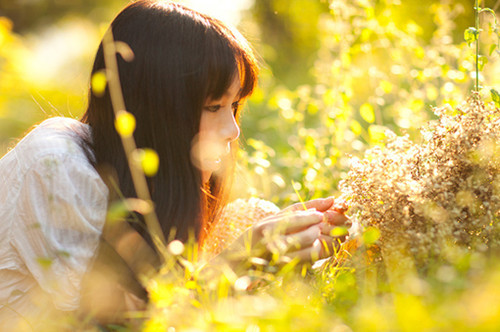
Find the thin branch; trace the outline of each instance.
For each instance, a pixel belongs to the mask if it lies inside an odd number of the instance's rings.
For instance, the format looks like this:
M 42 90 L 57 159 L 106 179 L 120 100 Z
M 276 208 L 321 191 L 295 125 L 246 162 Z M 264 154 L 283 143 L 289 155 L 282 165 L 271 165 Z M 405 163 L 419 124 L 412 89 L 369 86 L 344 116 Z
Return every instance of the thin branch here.
M 132 135 L 128 136 L 120 135 L 126 155 L 134 185 L 138 198 L 150 204 L 151 209 L 143 214 L 147 228 L 161 259 L 164 258 L 162 254 L 166 252 L 166 241 L 154 208 L 146 178 L 144 174 L 132 157 L 137 148 Z M 113 109 L 116 117 L 119 113 L 126 110 L 121 87 L 116 56 L 117 51 L 115 42 L 113 38 L 111 29 L 109 29 L 104 36 L 103 41 L 103 46 L 106 74 Z
M 476 83 L 475 88 L 476 92 L 479 92 L 479 32 L 480 27 L 479 24 L 479 4 L 478 0 L 475 0 L 475 20 L 476 34 L 477 32 L 476 39 L 476 53 L 475 57 L 476 71 Z

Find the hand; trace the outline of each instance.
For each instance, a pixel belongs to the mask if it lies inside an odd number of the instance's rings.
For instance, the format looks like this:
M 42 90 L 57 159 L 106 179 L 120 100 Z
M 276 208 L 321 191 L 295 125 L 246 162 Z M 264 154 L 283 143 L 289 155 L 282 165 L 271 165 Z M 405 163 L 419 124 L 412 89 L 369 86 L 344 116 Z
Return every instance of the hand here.
M 283 212 L 290 211 L 298 211 L 306 209 L 315 209 L 320 212 L 323 212 L 323 223 L 320 224 L 321 233 L 308 252 L 313 258 L 316 256 L 320 259 L 332 256 L 338 248 L 341 242 L 345 241 L 347 234 L 347 229 L 351 227 L 351 223 L 344 214 L 347 209 L 347 205 L 342 201 L 336 201 L 331 197 L 324 199 L 317 199 L 302 203 L 297 203 L 281 211 Z M 332 231 L 339 227 L 345 227 L 346 229 L 342 235 L 332 235 Z M 303 253 L 307 255 L 307 252 Z
M 314 260 L 314 252 L 319 248 L 315 242 L 321 237 L 321 223 L 324 218 L 324 214 L 314 209 L 300 210 L 288 209 L 270 217 L 266 218 L 257 224 L 248 231 L 251 236 L 252 240 L 253 253 L 267 259 L 278 259 L 284 262 L 298 258 L 301 262 Z
M 220 257 L 235 263 L 249 257 L 257 257 L 269 260 L 277 257 L 285 261 L 297 258 L 302 262 L 311 262 L 321 258 L 327 257 L 333 254 L 333 248 L 346 236 L 336 237 L 331 236 L 331 230 L 337 226 L 345 225 L 347 220 L 343 213 L 334 210 L 333 198 L 312 200 L 308 202 L 295 204 L 263 220 L 249 229 L 226 249 L 221 253 Z

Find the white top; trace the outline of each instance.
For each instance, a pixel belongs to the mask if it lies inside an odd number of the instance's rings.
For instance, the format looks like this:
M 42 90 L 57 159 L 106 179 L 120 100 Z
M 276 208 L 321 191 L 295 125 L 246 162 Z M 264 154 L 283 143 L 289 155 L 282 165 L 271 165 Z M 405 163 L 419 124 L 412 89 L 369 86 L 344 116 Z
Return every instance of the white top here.
M 33 130 L 0 160 L 0 330 L 8 326 L 11 330 L 15 321 L 37 322 L 37 317 L 44 317 L 52 310 L 73 311 L 79 306 L 81 280 L 95 254 L 105 219 L 107 207 L 108 190 L 96 171 L 88 161 L 75 136 L 75 130 L 87 132 L 91 129 L 79 121 L 67 118 L 52 118 L 45 121 Z

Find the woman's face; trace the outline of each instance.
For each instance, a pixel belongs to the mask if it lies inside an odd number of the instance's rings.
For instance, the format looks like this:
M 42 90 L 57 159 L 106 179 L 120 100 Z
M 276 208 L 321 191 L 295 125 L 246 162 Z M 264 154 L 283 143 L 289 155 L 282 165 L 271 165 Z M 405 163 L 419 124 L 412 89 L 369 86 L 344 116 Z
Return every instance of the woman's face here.
M 236 140 L 239 136 L 240 131 L 235 118 L 236 111 L 239 106 L 240 84 L 239 77 L 233 81 L 230 87 L 220 99 L 208 99 L 205 103 L 202 112 L 200 123 L 200 130 L 193 144 L 193 156 L 195 164 L 202 170 L 202 180 L 204 184 L 209 180 L 213 172 L 219 169 L 222 164 L 222 160 L 230 154 L 230 143 Z

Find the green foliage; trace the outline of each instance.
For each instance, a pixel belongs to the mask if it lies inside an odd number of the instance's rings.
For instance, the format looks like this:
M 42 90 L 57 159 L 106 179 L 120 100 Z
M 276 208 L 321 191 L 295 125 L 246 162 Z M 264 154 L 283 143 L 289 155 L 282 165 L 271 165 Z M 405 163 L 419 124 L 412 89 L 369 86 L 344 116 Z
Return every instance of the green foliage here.
M 454 108 L 467 97 L 474 86 L 474 51 L 466 45 L 477 42 L 483 52 L 481 73 L 477 72 L 492 101 L 500 109 L 498 55 L 496 15 L 485 8 L 481 26 L 467 29 L 473 17 L 470 1 L 310 0 L 256 0 L 251 19 L 242 21 L 242 30 L 260 35 L 261 43 L 255 45 L 265 61 L 259 86 L 242 117 L 242 146 L 234 196 L 261 196 L 283 206 L 292 202 L 337 194 L 337 183 L 347 175 L 351 156 L 361 157 L 366 149 L 384 145 L 386 128 L 419 141 L 419 127 L 436 118 L 430 107 L 449 105 Z M 197 263 L 197 245 L 172 243 L 167 247 L 171 255 L 158 276 L 144 281 L 151 295 L 151 302 L 147 311 L 138 315 L 145 331 L 186 330 L 274 331 L 307 330 L 327 331 L 416 330 L 494 330 L 500 325 L 500 262 L 495 255 L 469 251 L 450 245 L 443 248 L 444 261 L 429 260 L 428 269 L 420 275 L 399 261 L 387 270 L 377 258 L 380 231 L 370 227 L 361 236 L 362 241 L 349 243 L 359 250 L 341 250 L 334 259 L 315 269 L 303 269 L 291 263 L 281 267 L 268 267 L 264 261 L 240 276 L 224 267 L 213 276 Z M 58 28 L 72 32 L 64 40 L 85 40 L 87 47 L 68 63 L 51 72 L 36 72 L 44 63 L 37 58 L 47 41 L 15 32 L 11 19 L 0 18 L 0 149 L 3 153 L 12 140 L 48 114 L 77 116 L 83 112 L 89 81 L 90 61 L 102 32 L 84 19 L 60 20 Z M 129 202 L 111 206 L 108 218 L 122 220 L 130 210 L 139 211 Z M 153 175 L 158 166 L 154 155 L 144 155 L 137 160 Z M 107 84 L 105 75 L 92 78 L 93 93 L 101 93 Z M 74 329 L 90 331 L 99 329 L 77 322 Z M 131 130 L 131 121 L 122 121 L 123 131 Z M 109 326 L 110 330 L 133 330 L 125 326 Z M 52 261 L 42 258 L 39 263 L 47 266 Z M 336 228 L 335 235 L 343 234 L 344 229 Z M 494 22 L 489 30 L 485 27 L 492 18 Z M 469 202 L 464 194 L 458 199 Z
M 307 199 L 335 194 L 338 182 L 347 173 L 349 156 L 361 156 L 366 147 L 382 144 L 386 127 L 399 134 L 406 132 L 413 138 L 418 137 L 418 128 L 433 118 L 431 107 L 446 104 L 456 106 L 475 86 L 469 76 L 475 67 L 472 52 L 464 43 L 454 43 L 454 18 L 464 7 L 458 3 L 436 3 L 426 8 L 425 14 L 438 25 L 426 32 L 409 16 L 396 16 L 407 8 L 402 3 L 390 1 L 330 1 L 329 12 L 321 15 L 317 22 L 320 34 L 315 36 L 321 42 L 311 71 L 315 82 L 292 89 L 276 83 L 271 72 L 263 71 L 260 87 L 243 117 L 242 132 L 253 141 L 244 148 L 242 168 L 259 174 L 253 177 L 249 172 L 243 175 L 246 189 L 250 185 L 250 193 L 261 195 L 283 205 L 297 199 L 290 182 L 296 182 L 301 195 Z M 267 151 L 264 155 L 260 150 L 264 145 Z
M 362 237 L 364 244 L 369 245 L 371 245 L 375 243 L 380 237 L 380 232 L 377 228 L 373 227 L 369 227 L 363 232 Z
M 83 113 L 86 102 L 86 88 L 89 84 L 89 79 L 84 73 L 90 72 L 91 57 L 99 40 L 99 29 L 85 20 L 79 19 L 60 22 L 57 27 L 41 29 L 45 34 L 45 39 L 29 35 L 22 35 L 15 33 L 13 23 L 9 18 L 0 16 L 0 154 L 4 153 L 11 144 L 13 139 L 20 136 L 34 124 L 50 116 L 61 115 L 75 117 Z M 61 44 L 66 46 L 61 49 L 57 49 Z
M 104 94 L 107 83 L 105 74 L 103 71 L 99 71 L 92 76 L 91 80 L 91 84 L 92 92 L 97 96 L 103 96 Z
M 500 95 L 495 89 L 491 89 L 490 91 L 492 100 L 497 108 L 500 108 Z
M 321 16 L 328 12 L 328 2 L 315 0 L 255 0 L 252 10 L 252 20 L 258 24 L 261 38 L 264 43 L 259 50 L 266 62 L 272 69 L 275 79 L 288 87 L 295 87 L 301 84 L 315 82 L 309 70 L 314 64 L 315 56 L 320 46 L 321 28 L 317 23 Z
M 479 36 L 479 32 L 476 28 L 472 27 L 469 27 L 466 31 L 465 29 L 464 38 L 467 43 L 469 47 L 472 46 L 473 43 L 477 41 Z

